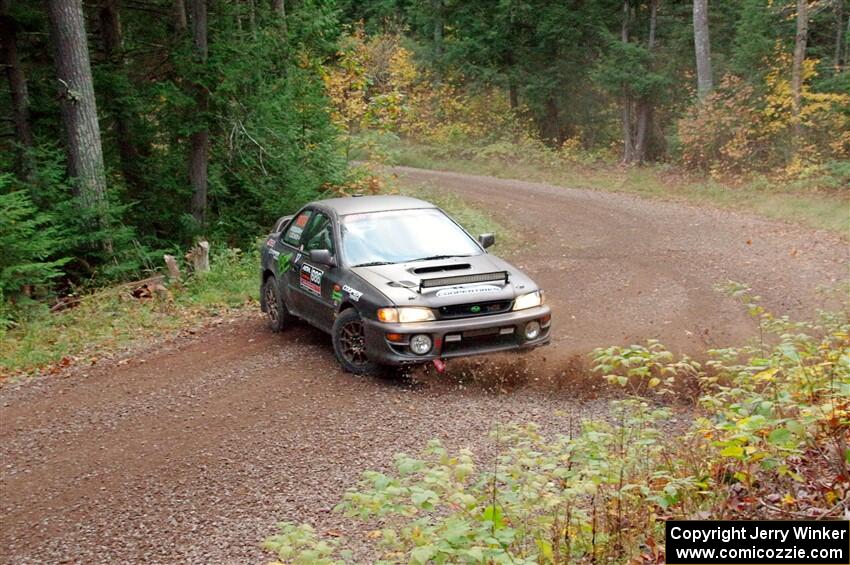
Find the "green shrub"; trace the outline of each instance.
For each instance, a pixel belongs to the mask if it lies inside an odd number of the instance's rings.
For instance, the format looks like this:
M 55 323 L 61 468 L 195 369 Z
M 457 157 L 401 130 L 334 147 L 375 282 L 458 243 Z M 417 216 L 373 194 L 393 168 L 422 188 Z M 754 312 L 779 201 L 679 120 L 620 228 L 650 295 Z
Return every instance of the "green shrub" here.
M 0 298 L 14 299 L 24 292 L 30 294 L 46 287 L 55 279 L 63 274 L 62 267 L 69 260 L 60 256 L 65 244 L 65 237 L 54 217 L 48 213 L 38 211 L 26 192 L 22 191 L 0 193 L 0 281 Z M 5 191 L 11 180 L 11 175 L 0 175 L 0 191 Z

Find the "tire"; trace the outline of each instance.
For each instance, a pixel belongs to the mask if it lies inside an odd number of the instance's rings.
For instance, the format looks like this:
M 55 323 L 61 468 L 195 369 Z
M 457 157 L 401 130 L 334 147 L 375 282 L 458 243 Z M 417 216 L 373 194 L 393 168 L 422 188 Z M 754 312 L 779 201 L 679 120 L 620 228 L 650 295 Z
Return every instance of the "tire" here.
M 277 281 L 274 276 L 269 276 L 263 285 L 263 299 L 269 327 L 274 332 L 281 332 L 290 324 L 292 317 L 287 310 L 278 287 Z
M 334 352 L 339 363 L 345 371 L 359 375 L 374 374 L 379 366 L 367 358 L 365 348 L 364 324 L 358 312 L 353 308 L 349 308 L 338 315 L 334 323 L 332 331 L 332 337 Z

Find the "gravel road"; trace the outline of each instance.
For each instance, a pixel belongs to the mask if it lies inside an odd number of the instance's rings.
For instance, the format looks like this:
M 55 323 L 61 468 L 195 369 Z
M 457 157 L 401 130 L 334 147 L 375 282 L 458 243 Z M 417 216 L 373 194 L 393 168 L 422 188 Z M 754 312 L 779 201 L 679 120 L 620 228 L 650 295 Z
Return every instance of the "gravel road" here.
M 451 379 L 420 376 L 414 381 L 352 377 L 337 370 L 328 338 L 307 326 L 297 326 L 280 335 L 269 333 L 256 311 L 216 320 L 194 334 L 166 339 L 124 358 L 0 388 L 0 563 L 82 562 L 87 563 L 261 563 L 267 560 L 258 542 L 273 531 L 275 520 L 309 521 L 323 531 L 348 528 L 330 509 L 363 469 L 387 467 L 397 451 L 415 452 L 428 438 L 439 437 L 452 446 L 479 449 L 496 421 L 537 421 L 548 430 L 563 430 L 570 419 L 606 416 L 606 400 L 534 385 L 535 375 L 568 375 L 569 359 L 599 345 L 659 337 L 676 349 L 695 353 L 749 337 L 754 326 L 732 301 L 713 291 L 715 282 L 731 279 L 748 282 L 772 309 L 802 316 L 823 303 L 817 288 L 847 279 L 848 244 L 834 235 L 735 214 L 625 196 L 466 175 L 399 168 L 402 183 L 424 183 L 478 203 L 533 242 L 513 259 L 547 289 L 554 312 L 555 345 L 518 359 L 495 361 L 500 370 L 529 368 L 528 384 L 498 391 L 476 384 L 458 388 Z M 458 364 L 453 373 L 477 367 L 477 363 Z

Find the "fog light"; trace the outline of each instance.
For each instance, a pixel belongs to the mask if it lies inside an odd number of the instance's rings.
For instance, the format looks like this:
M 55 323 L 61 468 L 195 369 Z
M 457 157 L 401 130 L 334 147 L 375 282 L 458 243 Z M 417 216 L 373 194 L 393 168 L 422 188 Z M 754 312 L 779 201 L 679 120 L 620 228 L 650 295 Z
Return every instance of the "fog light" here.
M 432 346 L 432 340 L 428 335 L 422 334 L 418 334 L 411 337 L 409 344 L 410 349 L 417 355 L 423 355 L 429 352 Z
M 532 321 L 527 323 L 525 327 L 524 333 L 526 340 L 533 340 L 537 338 L 540 334 L 541 329 L 540 324 L 536 321 Z

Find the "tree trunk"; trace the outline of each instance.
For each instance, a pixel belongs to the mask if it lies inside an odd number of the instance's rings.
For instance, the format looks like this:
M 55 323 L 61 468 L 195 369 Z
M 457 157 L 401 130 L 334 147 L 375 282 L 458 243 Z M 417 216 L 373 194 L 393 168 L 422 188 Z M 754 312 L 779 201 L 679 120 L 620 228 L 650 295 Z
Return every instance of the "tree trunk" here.
M 167 270 L 170 281 L 175 282 L 181 280 L 181 275 L 180 271 L 179 266 L 174 256 L 166 253 L 163 257 Z
M 26 79 L 20 64 L 17 52 L 17 23 L 10 13 L 10 0 L 1 0 L 0 5 L 0 63 L 4 66 L 10 92 L 12 115 L 18 142 L 24 150 L 19 156 L 19 167 L 26 175 L 29 171 L 24 152 L 34 144 L 30 121 L 28 89 Z
M 623 85 L 621 118 L 623 134 L 623 156 L 622 163 L 627 164 L 632 163 L 634 159 L 633 137 L 632 130 L 632 103 L 631 96 L 628 85 Z M 624 0 L 623 7 L 623 17 L 621 29 L 621 40 L 624 44 L 629 42 L 629 23 L 631 10 L 629 0 Z
M 210 244 L 205 240 L 200 240 L 197 245 L 188 251 L 185 257 L 188 262 L 190 262 L 193 268 L 193 272 L 198 273 L 207 272 L 210 270 L 209 261 L 209 252 Z
M 47 0 L 47 6 L 55 55 L 54 59 L 59 87 L 60 109 L 66 136 L 66 149 L 70 176 L 74 179 L 74 190 L 84 207 L 95 212 L 102 224 L 106 225 L 106 183 L 100 133 L 81 0 Z
M 206 120 L 209 98 L 206 88 L 202 85 L 197 84 L 193 86 L 198 114 L 196 118 L 199 123 L 198 130 L 192 133 L 190 141 L 189 176 L 193 192 L 191 207 L 191 212 L 194 218 L 203 226 L 206 217 L 208 174 L 208 153 L 209 135 Z M 208 53 L 207 36 L 207 11 L 206 0 L 190 0 L 190 5 L 192 21 L 193 45 L 197 62 L 200 66 L 206 66 Z
M 435 61 L 439 61 L 442 57 L 443 41 L 443 30 L 444 26 L 443 15 L 443 0 L 433 0 L 434 20 L 433 40 L 434 42 L 434 55 Z
M 708 0 L 693 0 L 693 19 L 694 39 L 697 73 L 698 95 L 700 100 L 704 99 L 707 94 L 712 90 L 713 86 L 712 67 L 710 55 L 710 42 L 708 12 Z
M 545 115 L 538 118 L 538 130 L 542 139 L 547 142 L 552 144 L 556 144 L 560 142 L 560 111 L 556 100 L 553 95 L 549 95 L 546 100 L 545 105 Z
M 509 80 L 509 101 L 511 110 L 516 111 L 519 105 L 518 100 L 518 88 L 515 80 L 512 76 Z
M 188 25 L 185 3 L 184 0 L 173 0 L 174 22 L 174 30 L 178 33 L 185 31 Z
M 635 136 L 634 159 L 642 164 L 646 159 L 647 148 L 649 137 L 650 125 L 653 113 L 653 108 L 651 102 L 644 97 L 638 101 L 637 108 L 637 123 Z M 651 56 L 655 46 L 656 37 L 658 0 L 651 0 L 650 5 L 650 23 L 647 45 L 647 49 Z
M 808 0 L 797 0 L 797 8 L 796 31 L 792 73 L 792 123 L 795 151 L 800 141 L 801 129 L 802 89 L 803 81 L 803 70 L 806 53 L 806 47 L 808 31 Z
M 834 0 L 834 14 L 836 26 L 836 30 L 834 52 L 834 64 L 836 73 L 840 73 L 844 65 L 843 42 L 844 28 L 844 0 Z
M 434 48 L 433 51 L 433 63 L 432 67 L 434 74 L 434 83 L 439 86 L 442 81 L 442 68 L 440 65 L 443 55 L 443 33 L 444 29 L 443 6 L 443 0 L 432 0 L 432 8 L 434 16 L 433 39 Z
M 286 9 L 285 0 L 272 0 L 272 6 L 275 13 L 279 18 L 283 28 L 284 34 L 287 30 Z
M 114 120 L 116 141 L 118 148 L 123 176 L 129 185 L 139 189 L 141 177 L 139 167 L 139 153 L 133 139 L 133 130 L 130 125 L 131 114 L 115 86 L 115 81 L 106 81 L 103 90 L 106 105 Z M 124 65 L 123 42 L 117 0 L 103 0 L 99 15 L 104 53 L 113 73 L 122 73 Z

